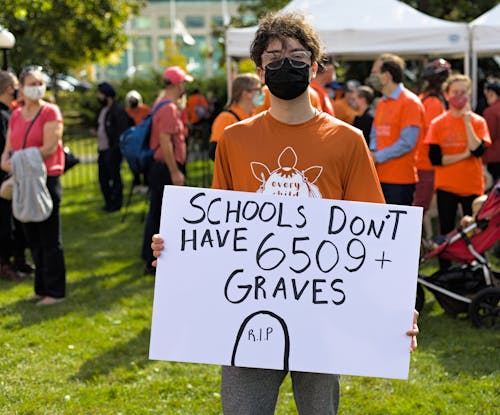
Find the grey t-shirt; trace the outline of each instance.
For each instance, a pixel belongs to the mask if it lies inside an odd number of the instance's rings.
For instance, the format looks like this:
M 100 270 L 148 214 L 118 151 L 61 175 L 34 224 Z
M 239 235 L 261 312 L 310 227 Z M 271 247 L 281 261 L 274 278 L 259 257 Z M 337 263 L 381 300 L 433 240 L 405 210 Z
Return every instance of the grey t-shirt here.
M 108 111 L 108 107 L 104 107 L 99 114 L 98 121 L 97 137 L 98 139 L 98 151 L 110 149 L 109 148 L 109 140 L 106 133 L 105 128 L 105 123 L 106 115 Z

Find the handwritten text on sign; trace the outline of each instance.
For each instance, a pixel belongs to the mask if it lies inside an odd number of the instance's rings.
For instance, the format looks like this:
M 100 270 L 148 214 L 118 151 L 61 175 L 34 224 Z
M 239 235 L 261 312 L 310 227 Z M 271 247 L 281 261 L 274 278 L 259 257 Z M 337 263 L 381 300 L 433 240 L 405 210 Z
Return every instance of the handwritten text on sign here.
M 319 372 L 402 378 L 407 378 L 409 360 L 409 338 L 404 334 L 411 326 L 415 294 L 422 209 L 411 207 L 316 199 L 279 198 L 249 193 L 168 186 L 165 191 L 160 233 L 164 236 L 166 248 L 159 261 L 156 280 L 150 352 L 150 358 L 157 359 Z

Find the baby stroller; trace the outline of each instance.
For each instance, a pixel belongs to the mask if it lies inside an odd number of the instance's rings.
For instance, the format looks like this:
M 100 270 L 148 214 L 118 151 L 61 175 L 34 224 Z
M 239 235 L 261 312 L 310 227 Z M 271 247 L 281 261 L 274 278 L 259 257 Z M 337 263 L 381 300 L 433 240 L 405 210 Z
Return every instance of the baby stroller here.
M 416 308 L 419 312 L 423 307 L 425 300 L 423 286 L 427 287 L 433 294 L 445 312 L 455 315 L 462 313 L 468 313 L 473 324 L 478 327 L 500 328 L 500 311 L 499 307 L 500 293 L 500 273 L 492 271 L 485 252 L 494 245 L 500 238 L 500 182 L 499 180 L 489 193 L 488 197 L 478 212 L 474 222 L 463 229 L 458 229 L 445 236 L 446 240 L 421 258 L 421 263 L 435 257 L 450 260 L 456 263 L 445 270 L 440 270 L 429 276 L 419 274 L 417 288 Z

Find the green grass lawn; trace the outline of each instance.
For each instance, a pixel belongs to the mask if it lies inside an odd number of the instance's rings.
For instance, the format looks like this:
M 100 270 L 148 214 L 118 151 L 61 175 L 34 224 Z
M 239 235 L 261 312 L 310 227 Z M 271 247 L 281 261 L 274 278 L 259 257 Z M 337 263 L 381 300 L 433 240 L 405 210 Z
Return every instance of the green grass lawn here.
M 68 300 L 49 308 L 38 308 L 25 300 L 33 293 L 32 279 L 18 284 L 0 280 L 0 415 L 27 414 L 103 414 L 220 414 L 220 371 L 217 366 L 148 361 L 148 355 L 154 278 L 142 274 L 143 264 L 139 257 L 143 228 L 141 218 L 146 208 L 144 197 L 134 195 L 126 220 L 122 222 L 122 213 L 102 214 L 99 209 L 102 203 L 97 186 L 72 186 L 64 191 L 62 210 L 65 252 L 68 274 Z M 452 318 L 444 314 L 432 296 L 428 295 L 420 320 L 419 349 L 412 355 L 409 381 L 401 381 L 343 376 L 340 414 L 464 414 L 493 415 L 499 413 L 500 358 L 499 354 L 500 336 L 499 332 L 475 329 L 465 318 Z M 277 414 L 296 414 L 289 379 L 282 387 Z

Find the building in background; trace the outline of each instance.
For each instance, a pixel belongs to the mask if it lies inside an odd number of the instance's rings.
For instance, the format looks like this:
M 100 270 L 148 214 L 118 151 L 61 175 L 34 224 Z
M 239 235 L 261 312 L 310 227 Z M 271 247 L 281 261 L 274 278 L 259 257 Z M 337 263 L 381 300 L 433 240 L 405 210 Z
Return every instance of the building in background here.
M 197 78 L 211 77 L 223 73 L 223 48 L 221 44 L 221 36 L 224 26 L 228 24 L 232 16 L 238 16 L 250 23 L 256 23 L 255 16 L 240 16 L 238 10 L 239 4 L 252 2 L 254 0 L 150 0 L 146 8 L 141 11 L 141 15 L 130 19 L 127 23 L 125 29 L 129 37 L 128 48 L 119 56 L 120 62 L 114 65 L 102 66 L 97 66 L 95 73 L 97 80 L 119 80 L 129 76 L 147 77 L 154 71 L 161 72 L 165 66 L 175 64 L 187 67 L 187 70 Z

